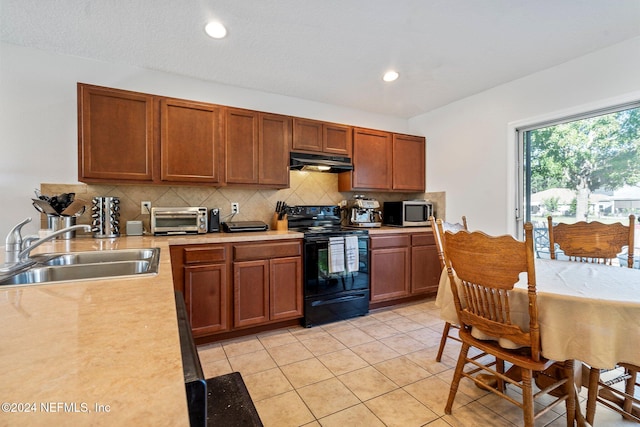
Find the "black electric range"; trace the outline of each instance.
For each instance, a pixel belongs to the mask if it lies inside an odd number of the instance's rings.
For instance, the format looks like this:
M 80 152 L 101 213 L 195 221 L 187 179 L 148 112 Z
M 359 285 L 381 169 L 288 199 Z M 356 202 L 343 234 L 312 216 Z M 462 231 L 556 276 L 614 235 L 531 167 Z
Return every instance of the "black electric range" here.
M 369 267 L 369 238 L 367 230 L 350 228 L 341 226 L 341 210 L 339 206 L 329 205 L 302 205 L 287 207 L 288 229 L 304 233 L 303 269 L 304 319 L 304 326 L 308 327 L 368 314 L 370 290 Z

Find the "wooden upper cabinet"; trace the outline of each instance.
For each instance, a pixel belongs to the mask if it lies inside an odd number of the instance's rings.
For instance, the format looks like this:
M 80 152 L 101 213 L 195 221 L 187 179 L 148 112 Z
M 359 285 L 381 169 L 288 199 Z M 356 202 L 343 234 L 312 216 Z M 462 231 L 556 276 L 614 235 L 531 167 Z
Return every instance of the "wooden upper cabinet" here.
M 302 151 L 350 157 L 352 152 L 352 127 L 348 126 L 300 118 L 293 118 L 293 136 L 292 151 Z
M 286 116 L 271 114 L 259 113 L 259 177 L 258 184 L 267 186 L 284 187 L 289 187 L 289 154 L 292 137 L 292 119 Z
M 392 190 L 405 191 L 425 192 L 425 137 L 394 134 L 392 154 L 393 164 L 392 169 L 393 171 Z
M 288 159 L 291 140 L 291 121 L 289 117 L 246 110 L 226 108 L 226 135 L 225 139 L 226 153 L 226 184 L 250 184 L 271 187 L 288 187 L 289 183 Z
M 226 183 L 231 184 L 254 184 L 258 182 L 258 113 L 254 111 L 230 108 L 226 108 L 225 133 L 226 161 Z
M 222 160 L 223 152 L 221 116 L 221 107 L 215 105 L 162 98 L 160 102 L 161 133 L 161 180 L 179 182 L 221 183 L 223 177 L 221 169 L 224 164 Z
M 302 151 L 321 152 L 323 140 L 322 133 L 322 122 L 299 118 L 293 118 L 293 136 L 292 151 Z
M 392 133 L 367 129 L 355 128 L 353 132 L 353 157 L 354 171 L 339 174 L 339 191 L 362 190 L 389 190 L 392 186 Z
M 104 182 L 108 181 L 131 182 L 152 182 L 154 167 L 154 152 L 156 148 L 154 96 L 150 95 L 81 84 L 78 83 L 78 179 L 82 182 Z
M 350 157 L 352 153 L 352 142 L 353 128 L 349 126 L 325 123 L 323 127 L 323 151 L 324 153 Z

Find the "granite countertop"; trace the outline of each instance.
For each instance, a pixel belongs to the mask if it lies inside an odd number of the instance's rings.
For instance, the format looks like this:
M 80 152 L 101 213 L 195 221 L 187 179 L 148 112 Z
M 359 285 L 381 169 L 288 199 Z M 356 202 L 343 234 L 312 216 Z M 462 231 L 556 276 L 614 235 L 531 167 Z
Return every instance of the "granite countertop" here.
M 154 276 L 0 287 L 0 365 L 3 371 L 0 383 L 0 425 L 163 425 L 180 426 L 189 424 L 178 332 L 169 249 L 170 245 L 301 238 L 303 234 L 286 231 L 268 231 L 256 233 L 225 233 L 178 237 L 137 236 L 102 239 L 87 237 L 45 243 L 34 251 L 38 253 L 159 247 L 161 256 L 158 274 Z

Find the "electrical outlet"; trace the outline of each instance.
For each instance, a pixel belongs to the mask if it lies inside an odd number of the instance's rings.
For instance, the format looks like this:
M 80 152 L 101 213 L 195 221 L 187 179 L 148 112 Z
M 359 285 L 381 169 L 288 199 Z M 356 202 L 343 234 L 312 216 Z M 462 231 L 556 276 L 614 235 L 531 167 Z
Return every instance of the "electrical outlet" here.
M 141 201 L 141 214 L 150 214 L 151 210 L 151 202 L 149 201 Z
M 238 214 L 239 212 L 239 203 L 235 202 L 232 202 L 231 205 L 231 213 L 234 214 Z

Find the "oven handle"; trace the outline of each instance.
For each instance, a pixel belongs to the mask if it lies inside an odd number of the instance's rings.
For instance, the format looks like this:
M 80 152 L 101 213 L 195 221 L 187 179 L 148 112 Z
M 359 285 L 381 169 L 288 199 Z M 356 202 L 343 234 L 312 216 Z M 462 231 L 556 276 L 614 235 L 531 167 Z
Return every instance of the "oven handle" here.
M 356 294 L 330 299 L 326 299 L 312 302 L 311 306 L 319 306 L 329 304 L 344 302 L 355 300 L 357 299 L 368 298 L 368 295 L 364 293 Z

